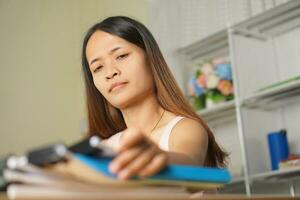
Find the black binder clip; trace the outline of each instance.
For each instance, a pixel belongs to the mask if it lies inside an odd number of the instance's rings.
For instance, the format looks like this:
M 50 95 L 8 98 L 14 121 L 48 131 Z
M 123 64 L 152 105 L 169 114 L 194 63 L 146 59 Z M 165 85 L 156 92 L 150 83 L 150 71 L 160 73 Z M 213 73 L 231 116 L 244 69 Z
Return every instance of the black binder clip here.
M 53 164 L 60 162 L 64 162 L 68 160 L 68 156 L 71 153 L 77 153 L 99 157 L 114 157 L 116 154 L 112 149 L 106 146 L 102 143 L 100 138 L 96 136 L 92 136 L 72 145 L 69 147 L 67 147 L 63 144 L 59 143 L 47 146 L 29 151 L 22 157 L 18 158 L 18 163 L 29 163 L 38 166 L 45 166 Z
M 103 144 L 98 136 L 93 136 L 80 141 L 80 142 L 73 145 L 68 148 L 69 150 L 70 151 L 74 153 L 78 153 L 87 155 L 103 157 L 113 157 L 116 155 L 115 151 L 108 147 Z
M 54 164 L 58 162 L 65 161 L 66 161 L 66 158 L 68 151 L 64 144 L 53 144 L 55 145 L 51 145 L 41 148 L 30 151 L 26 154 L 27 160 L 30 163 L 39 166 L 44 166 Z

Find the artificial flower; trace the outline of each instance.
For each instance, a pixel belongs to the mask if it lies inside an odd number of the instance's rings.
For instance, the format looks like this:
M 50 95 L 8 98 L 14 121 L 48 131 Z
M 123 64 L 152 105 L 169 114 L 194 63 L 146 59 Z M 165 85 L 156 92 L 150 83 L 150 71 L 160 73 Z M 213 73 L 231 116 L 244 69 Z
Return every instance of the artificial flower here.
M 203 94 L 204 93 L 204 89 L 200 86 L 197 84 L 197 81 L 195 77 L 192 77 L 189 82 L 189 86 L 190 85 L 192 86 L 191 93 L 192 94 L 194 94 L 194 96 L 198 96 L 197 97 Z
M 219 78 L 215 73 L 213 73 L 209 74 L 206 78 L 206 87 L 209 89 L 213 89 L 217 88 L 218 84 L 220 79 Z
M 197 83 L 200 87 L 205 88 L 206 88 L 206 78 L 204 74 L 201 74 L 197 79 Z
M 188 92 L 189 96 L 195 97 L 196 96 L 195 93 L 193 85 L 192 86 L 189 82 L 188 87 Z
M 215 67 L 220 64 L 224 63 L 224 59 L 222 58 L 216 58 L 212 60 L 212 63 L 214 67 Z
M 230 63 L 221 63 L 223 64 L 218 64 L 216 67 L 217 74 L 220 78 L 221 79 L 228 80 L 232 80 L 232 72 Z
M 207 76 L 213 72 L 213 68 L 212 64 L 208 63 L 206 63 L 202 65 L 201 68 L 201 72 L 205 75 Z
M 212 107 L 217 104 L 225 101 L 226 100 L 224 96 L 224 95 L 221 94 L 217 89 L 213 89 L 213 90 L 208 91 L 206 97 L 207 97 L 206 100 L 206 107 L 208 108 Z
M 219 83 L 217 89 L 218 87 L 218 89 L 223 95 L 227 96 L 233 93 L 233 86 L 231 82 L 227 80 L 221 80 Z
M 215 105 L 222 102 L 232 100 L 234 97 L 233 91 L 232 76 L 231 65 L 228 63 L 226 58 L 220 58 L 216 58 L 210 61 L 203 61 L 204 64 L 197 64 L 195 72 L 193 77 L 189 80 L 188 87 L 188 92 L 191 97 L 191 102 L 196 110 L 213 107 Z

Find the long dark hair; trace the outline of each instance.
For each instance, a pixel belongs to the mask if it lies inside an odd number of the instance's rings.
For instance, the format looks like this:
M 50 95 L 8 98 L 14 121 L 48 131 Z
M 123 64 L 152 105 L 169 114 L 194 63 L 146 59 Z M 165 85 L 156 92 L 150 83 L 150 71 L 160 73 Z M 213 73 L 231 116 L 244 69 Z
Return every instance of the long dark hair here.
M 93 134 L 97 133 L 101 138 L 107 138 L 120 131 L 121 131 L 127 128 L 120 110 L 112 106 L 101 94 L 94 85 L 92 75 L 90 71 L 86 56 L 86 49 L 88 41 L 92 34 L 98 30 L 106 32 L 119 37 L 139 47 L 145 51 L 150 67 L 152 75 L 154 79 L 156 95 L 159 103 L 163 108 L 175 114 L 187 117 L 195 120 L 202 124 L 208 135 L 208 147 L 204 166 L 221 167 L 225 167 L 227 154 L 219 147 L 215 140 L 213 133 L 205 122 L 199 117 L 185 98 L 169 69 L 167 64 L 154 38 L 148 29 L 144 25 L 137 21 L 128 17 L 122 16 L 115 16 L 107 18 L 101 22 L 94 25 L 87 32 L 83 42 L 82 55 L 82 63 L 85 83 L 87 103 L 88 119 L 88 134 Z

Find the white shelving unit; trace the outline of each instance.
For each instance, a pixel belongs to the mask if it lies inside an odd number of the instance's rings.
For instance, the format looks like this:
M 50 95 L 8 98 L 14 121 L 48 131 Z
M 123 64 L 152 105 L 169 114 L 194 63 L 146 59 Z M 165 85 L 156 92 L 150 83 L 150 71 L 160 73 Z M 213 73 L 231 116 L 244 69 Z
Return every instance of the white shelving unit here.
M 271 171 L 267 140 L 267 133 L 285 128 L 287 132 L 291 153 L 300 153 L 300 79 L 266 89 L 261 89 L 300 75 L 300 1 L 293 0 L 232 26 L 218 32 L 188 46 L 178 50 L 181 61 L 188 70 L 183 70 L 185 83 L 193 72 L 192 65 L 200 60 L 218 57 L 230 57 L 234 78 L 235 99 L 210 109 L 200 110 L 199 115 L 203 117 L 213 129 L 217 140 L 230 154 L 229 168 L 234 176 L 233 182 L 226 187 L 223 191 L 244 192 L 249 195 L 263 192 L 276 193 L 281 194 L 300 195 L 300 169 L 295 169 L 280 171 Z
M 252 108 L 259 108 L 257 107 L 264 109 L 273 109 L 276 107 L 284 105 L 286 101 L 291 102 L 298 102 L 300 99 L 299 100 L 300 94 L 300 77 L 299 80 L 295 81 L 268 89 L 258 92 L 252 95 L 246 97 L 242 99 L 242 104 L 245 106 Z
M 235 117 L 235 102 L 232 100 L 233 101 L 223 102 L 211 108 L 204 109 L 198 112 L 199 115 L 209 122 L 214 122 L 219 123 L 220 121 L 225 122 L 223 121 L 229 118 L 230 119 L 233 117 Z
M 296 181 L 300 179 L 300 169 L 296 168 L 294 169 L 290 169 L 280 170 L 268 172 L 257 174 L 251 177 L 251 181 L 254 182 L 268 182 L 272 183 L 274 182 L 279 183 L 277 182 L 283 183 L 292 181 Z

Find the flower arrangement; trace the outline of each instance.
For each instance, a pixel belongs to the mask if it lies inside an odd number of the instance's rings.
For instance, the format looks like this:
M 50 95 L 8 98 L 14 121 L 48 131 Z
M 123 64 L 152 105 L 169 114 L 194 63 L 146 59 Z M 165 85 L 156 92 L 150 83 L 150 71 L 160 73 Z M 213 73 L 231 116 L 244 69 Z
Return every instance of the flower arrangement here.
M 206 61 L 200 64 L 196 64 L 196 69 L 194 75 L 189 79 L 188 86 L 188 93 L 193 105 L 196 110 L 200 110 L 206 108 L 210 108 L 219 103 L 231 100 L 234 98 L 233 86 L 232 75 L 231 64 L 222 58 L 217 58 L 210 61 Z

